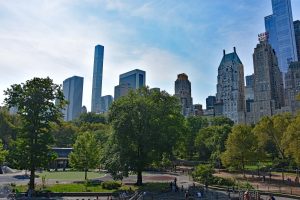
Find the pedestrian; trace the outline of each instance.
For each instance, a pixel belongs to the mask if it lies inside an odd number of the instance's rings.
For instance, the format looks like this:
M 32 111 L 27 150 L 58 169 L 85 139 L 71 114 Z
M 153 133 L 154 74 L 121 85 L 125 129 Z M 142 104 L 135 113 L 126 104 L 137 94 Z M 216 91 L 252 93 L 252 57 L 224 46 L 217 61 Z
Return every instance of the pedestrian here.
M 249 190 L 245 191 L 244 196 L 244 200 L 250 200 L 250 196 L 248 191 Z
M 181 191 L 184 192 L 184 188 L 182 184 L 181 189 Z
M 185 194 L 185 200 L 188 200 L 188 195 L 189 197 L 188 192 L 189 191 L 186 191 Z
M 275 197 L 271 194 L 270 193 L 269 198 L 268 200 L 275 200 Z
M 177 178 L 175 176 L 174 181 L 175 186 L 177 183 Z

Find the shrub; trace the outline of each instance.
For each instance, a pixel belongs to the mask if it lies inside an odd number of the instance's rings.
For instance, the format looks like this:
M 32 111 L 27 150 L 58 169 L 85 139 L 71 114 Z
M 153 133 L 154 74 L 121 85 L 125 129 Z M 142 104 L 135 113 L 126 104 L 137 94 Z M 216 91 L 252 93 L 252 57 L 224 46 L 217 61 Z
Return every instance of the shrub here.
M 112 189 L 117 189 L 121 187 L 121 183 L 116 181 L 106 181 L 101 184 L 101 185 L 103 189 L 114 190 Z
M 192 174 L 192 176 L 194 179 L 203 183 L 212 183 L 213 179 L 213 175 L 214 171 L 211 165 L 203 164 L 199 165 L 198 165 Z

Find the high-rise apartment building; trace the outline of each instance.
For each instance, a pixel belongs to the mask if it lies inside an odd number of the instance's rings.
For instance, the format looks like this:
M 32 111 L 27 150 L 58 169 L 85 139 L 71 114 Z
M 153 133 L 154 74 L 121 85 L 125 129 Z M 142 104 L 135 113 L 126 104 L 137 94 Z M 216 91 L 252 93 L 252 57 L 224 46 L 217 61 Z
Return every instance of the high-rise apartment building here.
M 259 121 L 261 117 L 266 116 L 271 116 L 275 114 L 275 110 L 280 108 L 284 106 L 283 89 L 283 82 L 281 73 L 278 64 L 277 58 L 275 52 L 270 44 L 269 44 L 267 39 L 264 39 L 259 42 L 254 50 L 253 56 L 254 70 L 254 100 L 253 107 L 254 121 L 255 123 Z
M 178 74 L 177 79 L 175 82 L 175 96 L 180 100 L 182 108 L 182 114 L 185 116 L 189 116 L 193 115 L 193 101 L 191 95 L 191 83 L 188 79 L 188 76 L 184 73 L 180 74 Z
M 272 6 L 273 14 L 265 17 L 265 28 L 269 35 L 269 42 L 272 47 L 275 51 L 278 59 L 278 64 L 281 72 L 286 73 L 288 70 L 289 63 L 293 61 L 297 61 L 296 45 L 295 41 L 294 32 L 293 20 L 291 4 L 291 0 L 272 0 Z
M 93 76 L 92 93 L 91 112 L 99 113 L 100 111 L 101 104 L 102 86 L 103 65 L 104 53 L 104 47 L 100 45 L 95 46 L 94 61 Z
M 290 107 L 292 112 L 295 113 L 300 110 L 300 102 L 296 100 L 297 95 L 300 95 L 300 62 L 292 62 L 289 67 L 289 69 L 286 75 L 285 82 L 286 82 L 285 85 L 286 86 L 285 90 L 286 104 Z
M 296 20 L 295 22 L 294 20 L 294 29 L 295 35 L 296 47 L 297 51 L 298 61 L 300 61 L 300 20 Z
M 236 48 L 234 47 L 234 53 L 225 54 L 225 49 L 223 52 L 223 57 L 220 64 L 218 68 L 217 87 L 216 101 L 215 108 L 215 115 L 222 115 L 228 117 L 236 123 L 245 123 L 245 107 L 244 84 L 244 69 L 243 65 L 236 52 Z
M 83 77 L 75 76 L 74 76 L 64 80 L 63 85 L 63 92 L 65 99 L 69 102 L 68 104 L 63 111 L 65 121 L 70 121 L 75 119 L 80 116 L 82 108 L 83 85 Z
M 141 87 L 145 86 L 146 78 L 146 72 L 138 69 L 136 69 L 120 75 L 119 80 L 119 85 L 117 86 L 115 86 L 115 95 L 114 97 L 116 101 L 119 97 L 124 96 L 128 94 L 129 90 L 135 90 Z
M 110 95 L 105 95 L 107 96 L 102 96 L 101 99 L 101 113 L 105 113 L 108 112 L 108 111 L 110 107 L 113 102 L 113 97 Z

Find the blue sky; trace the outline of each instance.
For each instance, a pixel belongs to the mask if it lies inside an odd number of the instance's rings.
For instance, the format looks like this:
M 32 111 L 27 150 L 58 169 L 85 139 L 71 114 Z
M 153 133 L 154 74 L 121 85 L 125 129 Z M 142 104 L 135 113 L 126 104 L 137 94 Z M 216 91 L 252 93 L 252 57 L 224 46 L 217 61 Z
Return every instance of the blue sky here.
M 232 53 L 234 45 L 244 65 L 245 75 L 251 74 L 253 70 L 252 57 L 253 50 L 257 42 L 257 34 L 264 31 L 264 16 L 271 14 L 271 0 L 154 0 L 150 1 L 132 0 L 12 0 L 0 0 L 0 91 L 6 90 L 11 84 L 23 82 L 36 76 L 41 77 L 50 76 L 56 83 L 61 84 L 64 79 L 74 75 L 83 76 L 84 80 L 83 104 L 90 110 L 94 46 L 100 44 L 105 46 L 103 80 L 103 95 L 113 94 L 114 86 L 118 84 L 119 74 L 137 68 L 145 70 L 147 74 L 146 83 L 151 87 L 159 87 L 173 95 L 174 91 L 174 83 L 178 74 L 183 72 L 187 74 L 192 84 L 192 95 L 195 103 L 201 103 L 205 107 L 205 97 L 216 94 L 217 69 L 223 54 L 223 49 Z M 292 0 L 294 20 L 300 19 L 300 0 Z M 3 102 L 4 97 L 1 91 L 0 96 L 0 102 Z

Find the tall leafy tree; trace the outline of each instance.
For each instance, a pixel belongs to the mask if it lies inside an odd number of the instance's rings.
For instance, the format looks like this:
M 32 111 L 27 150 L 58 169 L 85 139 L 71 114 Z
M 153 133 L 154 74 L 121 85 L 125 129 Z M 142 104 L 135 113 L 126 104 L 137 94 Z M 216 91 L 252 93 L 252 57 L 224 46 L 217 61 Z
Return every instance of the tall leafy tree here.
M 215 163 L 220 161 L 220 157 L 221 153 L 225 151 L 225 141 L 227 140 L 228 136 L 231 131 L 231 127 L 227 124 L 226 124 L 222 126 L 211 126 L 201 129 L 197 135 L 195 141 L 195 145 L 197 149 L 198 155 L 200 160 L 205 160 L 205 161 L 209 160 Z
M 186 133 L 184 137 L 184 147 L 186 154 L 186 158 L 190 160 L 191 160 L 196 153 L 195 140 L 196 136 L 200 129 L 204 128 L 208 126 L 208 122 L 207 118 L 196 116 L 192 116 L 187 118 L 187 129 Z
M 246 163 L 252 161 L 256 161 L 258 155 L 257 137 L 253 134 L 251 130 L 252 130 L 250 126 L 246 125 L 235 125 L 233 128 L 231 133 L 230 133 L 226 142 L 226 151 L 221 155 L 221 159 L 224 166 L 229 167 L 233 167 L 237 169 L 242 169 L 244 175 L 245 177 L 245 167 Z
M 122 172 L 121 175 L 126 175 L 129 171 L 133 171 L 137 173 L 137 185 L 142 185 L 142 171 L 153 162 L 162 160 L 163 156 L 172 155 L 173 150 L 178 147 L 177 144 L 184 126 L 184 119 L 180 112 L 180 105 L 178 99 L 169 95 L 165 92 L 151 91 L 147 88 L 143 88 L 134 92 L 130 92 L 127 96 L 121 98 L 113 103 L 110 110 L 109 119 L 113 128 L 113 132 L 111 142 L 114 145 L 107 149 L 109 154 L 106 161 L 105 161 L 107 169 L 113 174 L 119 174 L 116 172 Z
M 17 139 L 17 141 L 19 152 L 18 159 L 23 160 L 22 164 L 24 164 L 26 168 L 30 170 L 30 179 L 29 188 L 34 190 L 35 170 L 39 167 L 46 167 L 51 157 L 51 150 L 50 146 L 53 142 L 53 138 L 50 132 L 52 123 L 58 123 L 62 116 L 61 110 L 65 105 L 63 93 L 60 86 L 53 83 L 53 81 L 48 77 L 46 78 L 34 78 L 21 84 L 14 84 L 3 93 L 6 95 L 5 102 L 8 107 L 16 107 L 22 121 L 21 133 Z M 60 103 L 55 104 L 55 100 Z
M 93 133 L 87 132 L 80 134 L 77 138 L 75 143 L 73 146 L 73 150 L 70 154 L 69 156 L 70 160 L 70 165 L 74 168 L 79 170 L 83 170 L 85 173 L 85 180 L 87 180 L 87 173 L 89 169 L 94 169 L 98 166 L 99 166 L 100 155 L 100 151 L 95 137 Z
M 284 133 L 287 129 L 292 120 L 292 116 L 288 113 L 284 113 L 284 114 L 275 115 L 271 117 L 263 117 L 255 126 L 253 130 L 258 139 L 259 145 L 262 148 L 266 150 L 269 154 L 273 154 L 273 156 L 278 156 L 283 161 L 286 157 L 284 151 L 285 146 L 283 146 L 281 142 Z
M 284 133 L 281 143 L 281 144 L 284 148 L 285 153 L 293 158 L 295 162 L 299 167 L 300 165 L 300 115 L 298 115 L 290 124 L 287 129 Z

